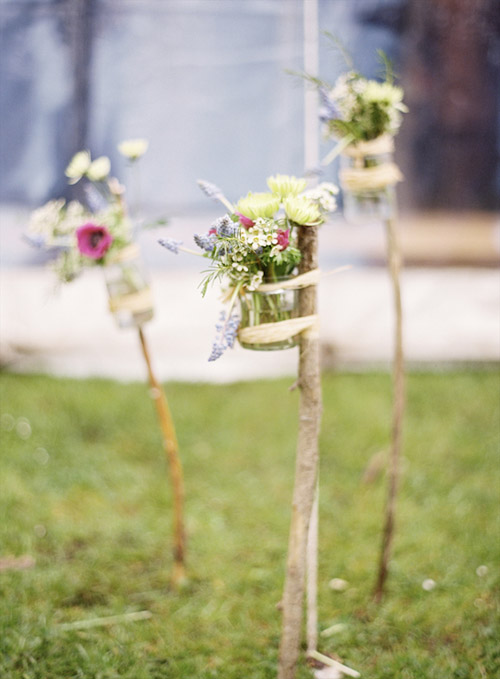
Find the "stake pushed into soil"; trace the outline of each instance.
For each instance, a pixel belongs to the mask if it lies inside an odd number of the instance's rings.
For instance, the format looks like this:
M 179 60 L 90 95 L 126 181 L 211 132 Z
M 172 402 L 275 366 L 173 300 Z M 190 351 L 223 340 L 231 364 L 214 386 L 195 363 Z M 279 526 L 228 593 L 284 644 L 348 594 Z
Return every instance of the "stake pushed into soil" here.
M 317 482 L 319 451 L 319 436 L 322 407 L 319 352 L 319 340 L 317 328 L 301 334 L 299 360 L 298 383 L 300 389 L 299 424 L 295 478 L 287 563 L 283 601 L 283 622 L 279 656 L 278 679 L 293 679 L 300 648 L 303 611 L 308 533 Z M 298 246 L 302 254 L 300 274 L 317 267 L 317 248 L 318 228 L 314 226 L 300 226 L 298 238 Z M 299 290 L 299 315 L 303 316 L 315 314 L 317 310 L 317 289 L 315 285 Z
M 149 353 L 143 330 L 139 326 L 139 335 L 141 346 L 146 363 L 151 391 L 157 411 L 163 436 L 163 443 L 169 466 L 174 504 L 174 548 L 173 552 L 174 560 L 172 582 L 177 586 L 185 577 L 185 536 L 183 514 L 184 496 L 183 472 L 178 450 L 178 445 L 174 425 L 165 395 L 153 372 Z
M 395 317 L 395 340 L 393 366 L 393 396 L 392 435 L 390 455 L 388 467 L 388 489 L 385 510 L 385 521 L 383 531 L 378 573 L 374 593 L 375 601 L 380 602 L 383 596 L 385 584 L 388 574 L 394 531 L 396 503 L 399 484 L 400 470 L 400 459 L 402 444 L 402 429 L 405 406 L 405 371 L 404 366 L 402 306 L 400 284 L 401 254 L 396 233 L 395 218 L 385 219 L 388 263 L 393 289 Z M 394 195 L 388 190 L 389 199 L 392 203 L 391 213 L 395 216 L 396 208 Z

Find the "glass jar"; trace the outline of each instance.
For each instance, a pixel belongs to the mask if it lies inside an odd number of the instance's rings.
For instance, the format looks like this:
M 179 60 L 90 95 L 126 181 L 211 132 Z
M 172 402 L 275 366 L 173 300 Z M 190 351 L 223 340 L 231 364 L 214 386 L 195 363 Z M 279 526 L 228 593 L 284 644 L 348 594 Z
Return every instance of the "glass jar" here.
M 274 324 L 289 320 L 298 316 L 298 290 L 286 287 L 280 287 L 280 283 L 294 279 L 290 277 L 279 278 L 274 281 L 265 280 L 263 285 L 268 285 L 273 289 L 250 292 L 246 291 L 240 298 L 240 332 L 247 328 L 253 328 L 267 324 Z M 261 341 L 252 341 L 246 340 L 243 333 L 243 337 L 239 337 L 239 342 L 242 347 L 253 350 L 268 351 L 287 349 L 296 346 L 299 340 L 299 335 L 272 340 L 273 327 L 263 329 L 263 334 L 269 336 Z
M 130 327 L 139 327 L 153 318 L 154 312 L 152 295 L 141 258 L 139 248 L 133 244 L 124 248 L 109 259 L 104 269 L 104 274 L 109 297 L 109 307 L 119 327 L 123 328 Z
M 355 223 L 364 223 L 374 220 L 385 220 L 393 218 L 396 205 L 395 184 L 403 178 L 393 159 L 393 140 L 389 137 L 382 137 L 369 142 L 362 142 L 348 146 L 341 155 L 340 162 L 340 181 L 343 192 L 344 215 L 347 221 Z

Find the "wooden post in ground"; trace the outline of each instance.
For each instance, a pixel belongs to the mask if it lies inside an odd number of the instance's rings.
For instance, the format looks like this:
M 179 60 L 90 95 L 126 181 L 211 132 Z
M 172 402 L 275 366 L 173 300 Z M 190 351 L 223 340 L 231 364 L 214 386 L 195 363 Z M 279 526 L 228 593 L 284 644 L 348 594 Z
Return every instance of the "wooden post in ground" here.
M 278 679 L 294 679 L 299 653 L 302 627 L 307 545 L 309 528 L 317 480 L 319 453 L 319 436 L 322 407 L 319 350 L 319 339 L 317 326 L 301 334 L 299 360 L 298 383 L 300 391 L 299 423 L 295 479 L 284 592 L 282 605 L 283 619 L 279 656 Z M 317 268 L 317 250 L 318 226 L 300 226 L 298 237 L 298 246 L 302 254 L 300 274 Z M 299 290 L 299 316 L 305 316 L 317 314 L 317 289 L 315 285 Z
M 139 337 L 147 368 L 152 397 L 155 403 L 163 436 L 163 443 L 169 465 L 173 498 L 174 530 L 174 558 L 172 582 L 177 585 L 185 578 L 185 536 L 183 515 L 184 495 L 183 474 L 182 467 L 178 451 L 178 446 L 173 422 L 165 395 L 153 372 L 149 353 L 143 330 L 139 326 Z
M 395 315 L 393 373 L 393 402 L 391 447 L 388 468 L 388 487 L 385 510 L 385 517 L 377 578 L 374 593 L 375 601 L 380 602 L 383 596 L 384 588 L 388 573 L 394 532 L 396 501 L 399 486 L 400 468 L 400 459 L 402 444 L 402 429 L 405 405 L 405 373 L 404 366 L 402 306 L 400 284 L 401 254 L 396 232 L 396 207 L 394 195 L 389 188 L 389 197 L 392 202 L 391 218 L 385 220 L 386 232 L 388 266 L 392 283 Z

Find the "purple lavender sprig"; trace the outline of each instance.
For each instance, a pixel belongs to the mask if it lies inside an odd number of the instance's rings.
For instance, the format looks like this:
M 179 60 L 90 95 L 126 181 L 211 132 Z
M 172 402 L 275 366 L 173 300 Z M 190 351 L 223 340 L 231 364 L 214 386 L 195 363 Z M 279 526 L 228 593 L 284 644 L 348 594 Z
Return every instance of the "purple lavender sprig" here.
M 167 249 L 175 254 L 179 254 L 179 248 L 184 242 L 169 238 L 158 239 L 158 243 Z
M 203 180 L 198 180 L 197 182 L 199 186 L 205 195 L 216 200 L 220 202 L 228 209 L 230 213 L 234 213 L 234 207 L 230 202 L 224 195 L 221 189 L 216 185 L 210 182 Z
M 325 87 L 319 87 L 319 94 L 321 105 L 319 113 L 319 117 L 321 122 L 325 123 L 340 118 L 340 113 L 334 103 L 331 99 Z
M 209 232 L 203 235 L 195 234 L 193 238 L 195 242 L 199 247 L 207 252 L 212 252 L 216 245 L 217 237 L 215 232 Z
M 215 361 L 222 355 L 227 348 L 233 348 L 240 322 L 239 314 L 235 311 L 232 311 L 226 319 L 226 312 L 222 311 L 220 315 L 220 319 L 216 326 L 217 334 L 208 361 Z

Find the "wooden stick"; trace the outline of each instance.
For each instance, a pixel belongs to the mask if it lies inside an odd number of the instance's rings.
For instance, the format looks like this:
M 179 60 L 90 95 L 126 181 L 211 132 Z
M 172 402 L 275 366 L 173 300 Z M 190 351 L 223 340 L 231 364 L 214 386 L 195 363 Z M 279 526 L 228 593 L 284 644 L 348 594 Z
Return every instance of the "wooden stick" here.
M 388 488 L 385 510 L 385 522 L 383 531 L 378 574 L 374 591 L 374 598 L 379 603 L 383 596 L 385 584 L 388 574 L 394 531 L 396 502 L 399 484 L 400 470 L 400 457 L 402 445 L 402 429 L 405 406 L 405 374 L 404 367 L 402 306 L 400 284 L 401 255 L 396 233 L 395 220 L 396 207 L 394 190 L 388 189 L 389 199 L 392 203 L 392 218 L 385 220 L 388 264 L 392 283 L 395 314 L 395 342 L 393 364 L 393 403 L 391 448 L 388 469 L 389 473 Z
M 335 660 L 316 651 L 308 652 L 308 656 L 328 666 L 333 667 L 337 669 L 344 674 L 351 677 L 358 678 L 361 676 L 359 672 Z
M 322 408 L 319 351 L 319 339 L 317 331 L 308 331 L 301 334 L 299 361 L 298 381 L 300 390 L 299 425 L 294 490 L 283 603 L 283 622 L 279 656 L 278 679 L 294 679 L 300 647 L 306 565 L 306 552 L 308 533 L 316 486 L 319 451 L 318 443 Z M 317 267 L 317 226 L 300 226 L 298 236 L 298 246 L 302 254 L 300 272 L 303 273 Z M 317 291 L 315 285 L 299 291 L 299 315 L 315 314 L 317 309 Z
M 307 573 L 306 579 L 307 597 L 306 620 L 306 629 L 307 649 L 308 653 L 317 650 L 318 638 L 318 617 L 317 594 L 318 588 L 317 584 L 318 574 L 318 540 L 319 518 L 319 470 L 310 521 L 307 545 L 307 557 L 306 561 Z
M 174 562 L 172 580 L 174 584 L 179 584 L 185 577 L 185 536 L 183 515 L 184 495 L 183 472 L 178 450 L 178 445 L 174 425 L 165 395 L 154 375 L 152 368 L 150 357 L 142 327 L 138 327 L 141 346 L 146 363 L 151 391 L 156 407 L 163 436 L 163 443 L 169 465 L 174 503 Z
M 81 620 L 68 623 L 64 623 L 57 625 L 57 629 L 61 631 L 80 629 L 85 629 L 100 626 L 108 626 L 116 624 L 132 622 L 149 619 L 152 617 L 152 613 L 146 610 L 144 611 L 132 612 L 126 614 Z

